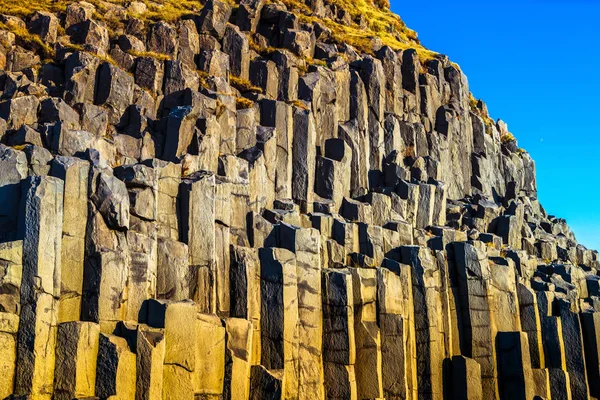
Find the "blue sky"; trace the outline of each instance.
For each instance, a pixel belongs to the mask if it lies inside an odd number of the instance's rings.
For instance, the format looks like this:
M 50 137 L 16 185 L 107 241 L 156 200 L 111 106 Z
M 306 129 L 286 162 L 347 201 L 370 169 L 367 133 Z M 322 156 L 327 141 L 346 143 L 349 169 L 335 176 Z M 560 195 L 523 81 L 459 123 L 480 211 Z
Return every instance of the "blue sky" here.
M 401 16 L 408 26 L 418 32 L 421 42 L 430 49 L 445 54 L 459 64 L 468 77 L 472 93 L 487 102 L 492 118 L 504 120 L 523 148 L 530 152 L 536 162 L 537 172 L 538 196 L 547 212 L 567 220 L 579 242 L 591 248 L 600 250 L 600 99 L 600 1 L 593 0 L 447 1 L 408 2 L 401 0 L 391 0 L 391 9 Z

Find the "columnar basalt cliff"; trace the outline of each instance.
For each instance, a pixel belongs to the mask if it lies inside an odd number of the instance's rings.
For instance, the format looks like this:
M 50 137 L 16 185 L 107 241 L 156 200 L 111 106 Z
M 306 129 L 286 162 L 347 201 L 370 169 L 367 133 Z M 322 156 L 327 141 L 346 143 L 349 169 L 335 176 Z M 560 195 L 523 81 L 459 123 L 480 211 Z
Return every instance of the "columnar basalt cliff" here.
M 422 47 L 412 32 L 380 2 L 328 0 L 286 1 L 245 0 L 232 4 L 220 0 L 172 2 L 75 1 L 69 4 L 0 0 L 0 399 L 238 400 L 243 399 L 600 399 L 600 261 L 598 253 L 579 246 L 564 220 L 546 214 L 536 196 L 535 164 L 501 121 L 493 122 L 483 102 L 474 99 L 460 67 Z

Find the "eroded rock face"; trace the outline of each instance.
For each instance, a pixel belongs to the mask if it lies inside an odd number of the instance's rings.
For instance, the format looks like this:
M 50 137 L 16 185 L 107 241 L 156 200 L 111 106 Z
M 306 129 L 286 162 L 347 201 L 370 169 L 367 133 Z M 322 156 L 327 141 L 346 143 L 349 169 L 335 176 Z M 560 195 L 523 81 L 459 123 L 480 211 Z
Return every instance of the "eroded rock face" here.
M 9 31 L 0 32 L 0 398 L 64 399 L 83 398 L 153 400 L 211 399 L 583 399 L 600 397 L 600 256 L 577 243 L 565 220 L 547 215 L 537 199 L 534 160 L 517 145 L 504 122 L 492 123 L 484 103 L 470 100 L 466 76 L 443 55 L 423 63 L 416 49 L 398 51 L 373 38 L 369 55 L 338 41 L 324 22 L 308 22 L 283 4 L 242 0 L 234 13 L 228 1 L 210 0 L 198 11 L 178 20 L 145 22 L 149 4 L 70 3 L 63 13 L 35 12 L 25 20 L 2 15 L 0 21 L 25 29 L 56 49 L 52 62 Z M 367 28 L 367 21 L 325 1 L 306 1 L 314 15 Z

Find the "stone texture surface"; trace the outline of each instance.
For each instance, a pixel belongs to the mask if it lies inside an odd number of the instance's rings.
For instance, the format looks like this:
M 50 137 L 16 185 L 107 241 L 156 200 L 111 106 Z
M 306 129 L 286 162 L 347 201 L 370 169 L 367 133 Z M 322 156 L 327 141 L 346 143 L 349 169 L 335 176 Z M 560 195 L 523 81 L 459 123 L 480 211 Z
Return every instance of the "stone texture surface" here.
M 0 15 L 0 398 L 148 400 L 329 399 L 600 399 L 600 254 L 579 244 L 564 220 L 547 214 L 537 198 L 534 161 L 517 144 L 503 121 L 493 122 L 484 103 L 471 98 L 466 76 L 446 56 L 424 57 L 419 48 L 397 50 L 372 37 L 362 49 L 351 47 L 327 27 L 331 21 L 368 29 L 368 20 L 331 1 L 280 2 L 207 0 L 181 18 L 157 21 L 157 4 L 145 2 L 72 2 L 62 12 L 34 12 L 26 18 Z M 12 25 L 53 48 L 51 53 L 5 29 Z M 310 22 L 299 14 L 311 9 Z

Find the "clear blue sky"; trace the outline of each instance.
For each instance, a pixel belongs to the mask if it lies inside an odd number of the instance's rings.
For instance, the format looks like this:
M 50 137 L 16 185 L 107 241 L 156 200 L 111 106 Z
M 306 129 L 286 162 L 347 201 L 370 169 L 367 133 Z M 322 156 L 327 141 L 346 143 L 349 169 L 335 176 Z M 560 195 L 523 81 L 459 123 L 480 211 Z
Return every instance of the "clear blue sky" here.
M 421 42 L 430 49 L 447 55 L 461 66 L 468 77 L 472 93 L 487 102 L 492 118 L 504 120 L 523 148 L 530 152 L 536 162 L 537 172 L 538 196 L 549 214 L 566 219 L 579 242 L 590 248 L 600 249 L 600 0 L 550 0 L 466 1 L 430 0 L 426 2 L 391 0 L 391 9 L 401 16 L 408 26 L 418 32 Z

